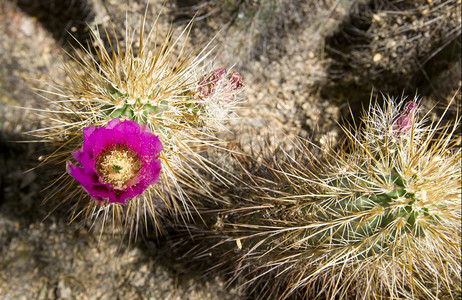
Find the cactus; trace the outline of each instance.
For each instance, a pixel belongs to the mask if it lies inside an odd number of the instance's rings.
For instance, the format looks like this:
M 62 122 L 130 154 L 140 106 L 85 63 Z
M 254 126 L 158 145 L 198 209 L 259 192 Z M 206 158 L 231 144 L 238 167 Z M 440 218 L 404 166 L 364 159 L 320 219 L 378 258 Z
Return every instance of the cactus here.
M 226 130 L 226 121 L 235 114 L 236 105 L 241 101 L 237 94 L 243 89 L 242 77 L 235 71 L 228 71 L 223 68 L 213 70 L 207 60 L 209 54 L 208 45 L 201 50 L 188 48 L 188 39 L 192 24 L 188 24 L 177 37 L 171 28 L 162 38 L 158 32 L 156 23 L 147 32 L 144 18 L 138 31 L 128 27 L 124 44 L 120 41 L 115 31 L 92 29 L 90 47 L 76 50 L 71 60 L 63 65 L 72 84 L 56 84 L 52 95 L 57 95 L 58 100 L 49 95 L 47 106 L 41 111 L 44 125 L 32 133 L 55 146 L 57 150 L 44 156 L 41 164 L 56 163 L 62 166 L 67 161 L 69 174 L 64 173 L 51 185 L 48 199 L 78 200 L 73 209 L 72 220 L 81 215 L 103 226 L 111 220 L 115 230 L 119 224 L 125 225 L 123 231 L 136 234 L 139 228 L 154 224 L 154 230 L 150 233 L 161 233 L 167 222 L 174 224 L 187 218 L 198 203 L 190 197 L 191 193 L 211 193 L 207 188 L 207 176 L 221 180 L 206 152 L 215 149 L 221 149 L 222 142 L 215 133 Z M 142 135 L 149 131 L 160 140 L 162 152 L 151 152 L 162 161 L 160 174 L 150 174 L 150 185 L 138 197 L 130 191 L 131 199 L 120 201 L 121 189 L 133 187 L 127 180 L 139 177 L 132 174 L 115 187 L 97 177 L 95 184 L 118 195 L 104 199 L 88 190 L 88 185 L 82 190 L 70 174 L 81 183 L 86 179 L 78 174 L 79 170 L 72 160 L 70 153 L 77 161 L 86 146 L 80 150 L 85 133 L 91 134 L 96 129 L 106 133 L 114 126 L 110 123 L 118 119 L 133 122 L 142 127 L 135 131 Z M 140 161 L 130 149 L 120 150 L 119 143 L 114 136 L 114 145 L 103 149 L 133 155 L 132 159 L 122 162 Z M 120 161 L 106 163 L 112 166 L 111 175 L 121 172 Z M 93 166 L 82 164 L 84 170 L 97 169 L 98 162 L 93 162 Z M 100 176 L 97 170 L 92 176 Z M 104 155 L 113 159 L 115 155 Z
M 242 274 L 245 284 L 261 299 L 283 299 L 287 298 L 328 299 L 348 298 L 365 299 L 451 299 L 461 294 L 461 251 L 461 150 L 455 138 L 460 119 L 444 124 L 443 119 L 429 124 L 428 117 L 419 118 L 419 106 L 416 99 L 407 103 L 386 98 L 382 107 L 378 104 L 372 105 L 363 118 L 363 128 L 344 128 L 348 141 L 339 149 L 318 147 L 306 141 L 295 142 L 292 152 L 273 153 L 263 169 L 262 176 L 250 175 L 254 185 L 246 196 L 248 201 L 237 200 L 234 206 L 226 212 L 208 236 L 220 239 L 214 249 L 223 256 L 220 267 L 226 259 L 234 266 L 234 280 L 238 281 Z

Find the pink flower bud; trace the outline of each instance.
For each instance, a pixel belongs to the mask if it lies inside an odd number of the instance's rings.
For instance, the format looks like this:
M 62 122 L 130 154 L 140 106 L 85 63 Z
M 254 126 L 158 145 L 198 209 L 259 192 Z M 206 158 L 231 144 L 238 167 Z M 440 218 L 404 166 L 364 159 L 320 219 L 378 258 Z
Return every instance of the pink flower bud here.
M 414 101 L 413 101 L 406 104 L 401 114 L 398 115 L 393 121 L 391 129 L 393 134 L 398 136 L 404 134 L 410 130 L 414 121 L 414 116 L 417 105 Z
M 244 85 L 242 78 L 242 77 L 237 71 L 233 71 L 231 75 L 230 76 L 230 84 L 232 88 L 233 91 L 235 91 L 243 87 Z
M 202 97 L 206 97 L 212 95 L 215 91 L 215 87 L 218 81 L 227 71 L 225 68 L 218 68 L 210 73 L 210 74 L 206 75 L 200 80 L 198 84 L 199 86 L 199 95 Z
M 240 92 L 244 85 L 241 75 L 238 72 L 234 71 L 224 77 L 227 72 L 226 68 L 219 68 L 206 75 L 200 80 L 198 84 L 199 86 L 197 92 L 198 96 L 203 99 L 213 97 L 216 102 L 223 104 L 231 103 L 236 99 L 236 95 Z

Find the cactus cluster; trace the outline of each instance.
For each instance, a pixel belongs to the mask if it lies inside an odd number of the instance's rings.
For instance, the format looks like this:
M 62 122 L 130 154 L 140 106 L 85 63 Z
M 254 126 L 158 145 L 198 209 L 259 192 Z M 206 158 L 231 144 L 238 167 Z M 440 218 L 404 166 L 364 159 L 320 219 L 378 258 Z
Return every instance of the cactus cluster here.
M 112 30 L 93 28 L 90 47 L 75 50 L 65 68 L 71 84 L 58 84 L 48 97 L 47 107 L 38 110 L 44 118 L 42 127 L 32 133 L 56 148 L 43 158 L 41 165 L 57 164 L 61 169 L 57 179 L 50 185 L 48 199 L 59 199 L 73 204 L 72 220 L 82 217 L 103 226 L 110 222 L 134 238 L 144 227 L 146 233 L 161 234 L 168 225 L 186 228 L 187 235 L 206 244 L 206 253 L 220 257 L 215 267 L 231 266 L 233 273 L 231 281 L 241 281 L 260 299 L 308 298 L 313 299 L 359 298 L 364 299 L 388 298 L 451 299 L 461 294 L 461 149 L 455 137 L 461 119 L 445 123 L 443 118 L 432 122 L 427 114 L 423 117 L 418 99 L 407 101 L 384 97 L 382 105 L 378 100 L 364 114 L 360 126 L 342 127 L 347 140 L 339 145 L 318 145 L 301 139 L 294 142 L 289 152 L 283 147 L 273 152 L 251 157 L 226 148 L 217 133 L 226 130 L 226 121 L 231 118 L 241 101 L 238 95 L 245 85 L 239 72 L 213 67 L 207 61 L 210 50 L 189 50 L 188 39 L 191 23 L 177 36 L 172 29 L 164 35 L 159 34 L 155 23 L 148 31 L 143 20 L 139 29 L 128 29 L 124 41 Z M 217 150 L 226 152 L 227 167 L 213 157 Z M 188 253 L 195 253 L 196 258 L 205 256 L 198 245 Z M 189 223 L 197 218 L 201 220 L 196 226 Z
M 241 277 L 245 278 L 245 283 L 258 299 L 326 299 L 348 298 L 363 299 L 452 299 L 461 294 L 461 254 L 460 249 L 461 223 L 461 152 L 456 137 L 459 121 L 443 124 L 442 120 L 429 123 L 428 117 L 419 118 L 419 105 L 416 99 L 408 102 L 385 98 L 383 106 L 377 103 L 373 104 L 363 117 L 362 127 L 343 128 L 348 140 L 340 146 L 323 148 L 306 141 L 295 141 L 292 152 L 273 152 L 259 171 L 246 170 L 250 187 L 246 195 L 241 195 L 232 208 L 224 211 L 219 226 L 212 226 L 207 235 L 218 239 L 216 248 L 207 247 L 206 252 L 221 256 L 220 267 L 227 259 L 234 268 L 232 280 L 239 281 Z

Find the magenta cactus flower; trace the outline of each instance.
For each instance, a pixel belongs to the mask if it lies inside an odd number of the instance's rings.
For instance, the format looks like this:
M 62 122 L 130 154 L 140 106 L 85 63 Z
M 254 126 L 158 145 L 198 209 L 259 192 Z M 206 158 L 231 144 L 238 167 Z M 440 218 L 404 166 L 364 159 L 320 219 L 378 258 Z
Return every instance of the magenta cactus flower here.
M 147 126 L 128 120 L 122 121 L 117 118 L 110 121 L 106 126 L 97 128 L 93 126 L 83 129 L 83 135 L 84 139 L 82 148 L 72 153 L 76 161 L 80 163 L 82 168 L 67 162 L 66 168 L 68 173 L 78 181 L 89 195 L 99 204 L 106 200 L 110 203 L 116 202 L 125 203 L 125 199 L 130 199 L 142 193 L 148 187 L 158 180 L 161 167 L 161 163 L 158 155 L 163 150 L 163 146 L 157 136 L 151 133 Z

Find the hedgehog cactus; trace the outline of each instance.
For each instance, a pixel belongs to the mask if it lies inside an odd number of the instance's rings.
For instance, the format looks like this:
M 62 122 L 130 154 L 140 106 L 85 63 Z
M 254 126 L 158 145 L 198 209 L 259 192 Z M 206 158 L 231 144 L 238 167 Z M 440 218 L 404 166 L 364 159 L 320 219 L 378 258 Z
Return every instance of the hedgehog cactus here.
M 156 23 L 146 35 L 144 19 L 138 31 L 128 28 L 124 43 L 120 42 L 119 38 L 113 30 L 113 37 L 106 29 L 104 40 L 96 27 L 92 32 L 92 39 L 89 49 L 77 49 L 71 61 L 64 66 L 71 81 L 71 85 L 57 85 L 55 94 L 61 99 L 50 99 L 46 108 L 40 111 L 45 115 L 43 127 L 33 133 L 57 146 L 58 150 L 44 157 L 43 163 L 57 162 L 61 164 L 67 160 L 68 172 L 75 178 L 61 174 L 48 198 L 58 198 L 64 196 L 66 200 L 78 199 L 72 219 L 80 215 L 98 221 L 113 221 L 124 224 L 131 234 L 139 228 L 154 223 L 154 232 L 161 232 L 167 219 L 173 219 L 172 224 L 185 219 L 198 203 L 191 199 L 190 193 L 209 193 L 207 181 L 211 177 L 218 177 L 215 167 L 205 154 L 208 150 L 221 148 L 222 143 L 215 133 L 226 130 L 226 121 L 233 116 L 236 106 L 240 101 L 238 94 L 244 87 L 239 73 L 220 68 L 214 71 L 206 61 L 208 55 L 207 46 L 200 52 L 188 48 L 189 25 L 175 38 L 171 29 L 160 40 Z M 124 168 L 133 171 L 121 180 L 121 161 L 107 161 L 104 169 L 98 160 L 101 156 L 122 159 L 125 165 L 131 161 L 141 164 L 135 168 Z M 153 157 L 140 159 L 139 153 L 149 153 L 144 147 L 147 135 L 153 135 L 162 144 L 154 146 Z M 118 138 L 117 133 L 109 133 L 115 122 L 124 128 L 131 124 L 139 129 L 130 131 L 135 136 L 129 139 L 121 128 Z M 82 145 L 86 133 L 101 132 L 111 135 L 98 137 L 104 141 L 86 141 L 90 146 Z M 144 166 L 154 160 L 160 160 L 161 170 Z M 81 151 L 89 155 L 84 164 L 78 159 L 82 157 Z M 145 174 L 139 179 L 141 170 L 152 170 L 153 174 Z M 89 148 L 101 144 L 102 153 Z M 125 154 L 124 159 L 106 153 Z M 72 161 L 71 153 L 83 169 Z M 106 178 L 120 178 L 115 181 L 102 180 Z M 82 184 L 83 190 L 78 186 L 74 178 Z M 130 145 L 121 150 L 119 145 Z M 105 169 L 105 175 L 97 171 Z M 136 145 L 135 139 L 142 144 Z M 94 189 L 105 189 L 98 192 Z
M 260 288 L 259 297 L 280 299 L 292 297 L 339 299 L 347 298 L 366 299 L 451 299 L 461 294 L 460 274 L 461 270 L 461 152 L 454 135 L 460 120 L 444 125 L 442 120 L 431 124 L 419 119 L 417 101 L 411 101 L 403 107 L 404 102 L 386 98 L 384 106 L 373 105 L 364 117 L 362 129 L 345 129 L 348 146 L 338 151 L 331 149 L 325 150 L 304 142 L 297 143 L 293 153 L 285 153 L 285 159 L 270 159 L 268 172 L 273 174 L 273 179 L 253 177 L 256 186 L 251 190 L 263 192 L 262 196 L 250 195 L 252 206 L 233 209 L 224 225 L 217 231 L 233 244 L 234 251 L 227 250 L 225 257 L 238 252 L 236 274 L 246 274 L 248 287 Z
M 325 190 L 332 199 L 318 203 L 315 212 L 318 218 L 331 223 L 326 229 L 336 232 L 328 237 L 331 242 L 350 245 L 358 245 L 358 258 L 384 254 L 396 254 L 394 247 L 398 250 L 404 246 L 397 242 L 401 239 L 425 237 L 427 228 L 437 225 L 443 214 L 453 214 L 458 201 L 446 203 L 446 199 L 455 200 L 459 194 L 457 176 L 457 156 L 451 156 L 448 162 L 441 162 L 440 151 L 448 155 L 444 148 L 449 142 L 446 138 L 430 146 L 430 140 L 421 140 L 420 132 L 423 128 L 414 121 L 417 103 L 413 101 L 407 103 L 402 112 L 398 114 L 399 109 L 390 100 L 388 111 L 377 111 L 377 108 L 364 119 L 365 124 L 364 137 L 356 140 L 350 152 L 343 157 L 340 164 L 331 169 L 331 174 L 324 179 Z M 445 190 L 435 183 L 444 178 Z M 326 234 L 322 231 L 315 234 L 315 238 L 320 236 Z M 375 116 L 382 116 L 382 120 L 370 117 Z M 336 224 L 339 216 L 343 221 Z M 356 138 L 350 135 L 352 141 Z M 438 165 L 438 172 L 434 172 Z M 342 223 L 347 219 L 349 223 Z

